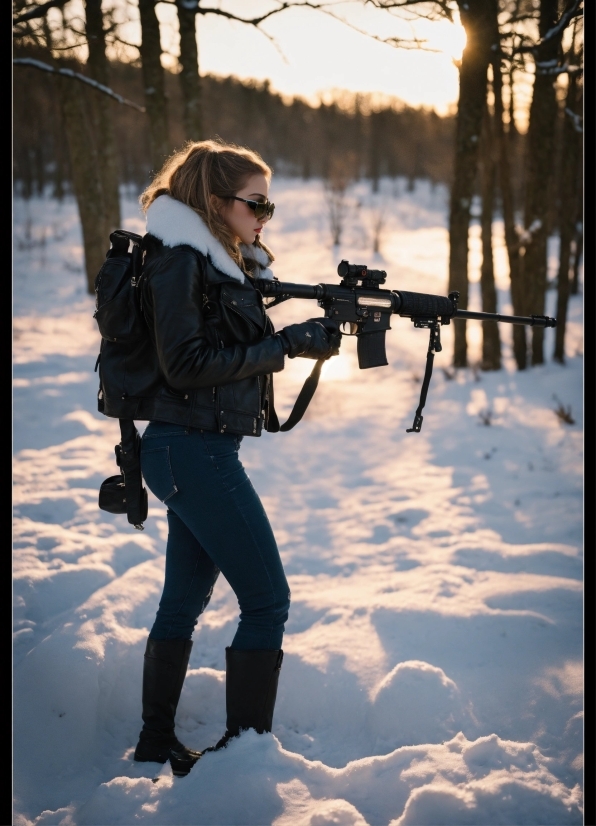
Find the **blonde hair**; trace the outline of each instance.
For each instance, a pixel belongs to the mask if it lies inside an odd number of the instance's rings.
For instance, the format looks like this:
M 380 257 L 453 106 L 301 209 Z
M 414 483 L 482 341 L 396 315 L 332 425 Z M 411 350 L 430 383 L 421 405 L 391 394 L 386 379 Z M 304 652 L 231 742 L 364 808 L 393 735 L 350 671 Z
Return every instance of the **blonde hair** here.
M 244 147 L 213 140 L 189 142 L 169 158 L 139 199 L 142 208 L 145 213 L 153 201 L 161 195 L 166 194 L 192 208 L 204 221 L 210 231 L 222 244 L 232 259 L 245 271 L 253 269 L 255 262 L 243 259 L 236 237 L 227 225 L 221 215 L 222 202 L 234 195 L 244 187 L 249 177 L 255 174 L 263 174 L 269 182 L 273 172 L 257 152 Z M 254 245 L 263 249 L 273 261 L 273 253 L 256 237 Z

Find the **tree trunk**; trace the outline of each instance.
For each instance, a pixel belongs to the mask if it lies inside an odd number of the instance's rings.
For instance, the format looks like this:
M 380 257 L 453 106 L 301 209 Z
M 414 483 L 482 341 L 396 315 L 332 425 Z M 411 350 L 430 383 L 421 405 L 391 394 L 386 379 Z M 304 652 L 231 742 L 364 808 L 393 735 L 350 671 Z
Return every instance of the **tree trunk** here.
M 78 83 L 66 77 L 58 77 L 57 81 L 59 85 L 62 109 L 69 152 L 73 188 L 77 201 L 82 230 L 88 293 L 93 294 L 95 277 L 103 262 L 109 245 L 109 240 L 105 234 L 103 195 L 99 171 L 98 157 L 95 149 L 89 114 L 85 105 L 85 89 Z
M 383 127 L 382 118 L 379 113 L 373 111 L 369 113 L 368 120 L 369 137 L 368 144 L 368 176 L 371 181 L 371 190 L 373 194 L 379 192 L 379 184 L 381 164 L 381 147 L 382 131 Z
M 495 164 L 492 119 L 487 106 L 485 106 L 480 161 L 482 207 L 481 218 L 481 231 L 482 247 L 481 283 L 482 312 L 497 313 L 497 295 L 495 286 L 492 235 L 496 177 L 496 162 Z M 481 370 L 499 370 L 501 366 L 500 339 L 497 321 L 483 320 L 482 325 L 483 336 Z
M 530 113 L 526 161 L 527 177 L 524 208 L 524 226 L 528 236 L 523 253 L 523 275 L 525 314 L 541 314 L 544 310 L 547 276 L 547 230 L 549 185 L 552 172 L 557 109 L 554 75 L 540 65 L 557 59 L 559 39 L 555 36 L 538 48 L 535 55 L 536 71 Z M 540 10 L 539 33 L 541 38 L 556 24 L 558 0 L 541 0 Z M 534 327 L 532 331 L 532 365 L 544 363 L 543 347 L 544 328 Z
M 578 183 L 577 171 L 581 155 L 581 147 L 580 136 L 576 131 L 568 113 L 563 113 L 561 174 L 560 179 L 560 252 L 559 258 L 557 308 L 556 316 L 557 322 L 555 337 L 554 359 L 563 364 L 565 360 L 565 351 L 564 346 L 568 301 L 570 290 L 570 262 L 571 246 L 575 231 L 575 207 L 577 200 L 576 192 Z M 566 108 L 573 112 L 577 112 L 577 83 L 575 75 L 569 75 L 566 100 Z
M 497 0 L 470 0 L 459 4 L 461 19 L 467 35 L 467 42 L 462 57 L 460 72 L 460 88 L 457 119 L 454 179 L 451 191 L 449 226 L 450 251 L 449 256 L 449 291 L 457 290 L 460 294 L 459 307 L 466 310 L 468 302 L 468 240 L 471 204 L 477 169 L 479 140 L 486 97 L 487 69 L 491 54 L 491 44 L 499 45 L 496 35 Z M 454 350 L 453 363 L 455 367 L 465 367 L 467 363 L 466 321 L 454 325 Z
M 583 250 L 583 219 L 582 204 L 580 204 L 576 218 L 576 222 L 573 243 L 573 264 L 572 268 L 573 274 L 571 282 L 571 294 L 576 296 L 579 292 L 579 270 L 582 258 Z
M 113 102 L 104 93 L 92 93 L 96 126 L 99 173 L 102 186 L 105 211 L 104 216 L 104 230 L 107 246 L 110 232 L 120 227 L 121 222 L 119 188 L 119 175 L 113 123 Z M 101 5 L 101 0 L 85 0 L 86 18 L 85 22 L 89 53 L 87 63 L 89 76 L 106 86 L 110 86 L 109 65 L 106 54 L 106 46 Z
M 499 184 L 503 215 L 505 241 L 508 255 L 511 288 L 511 298 L 514 314 L 523 316 L 523 290 L 521 282 L 520 254 L 519 241 L 515 227 L 514 195 L 510 157 L 510 143 L 512 124 L 510 112 L 509 134 L 505 132 L 503 118 L 504 112 L 502 90 L 502 69 L 497 58 L 493 63 L 493 77 L 495 108 L 494 128 L 498 146 L 499 168 Z M 525 327 L 521 325 L 513 325 L 513 352 L 519 370 L 525 369 L 527 364 L 527 340 Z
M 159 22 L 156 13 L 155 6 L 156 0 L 139 0 L 139 8 L 142 37 L 140 49 L 145 90 L 145 104 L 148 115 L 152 170 L 154 174 L 160 170 L 169 152 L 167 105 L 165 89 L 165 76 L 161 61 L 161 46 Z
M 575 222 L 573 244 L 573 263 L 572 268 L 573 274 L 571 282 L 571 295 L 577 295 L 579 291 L 579 269 L 582 258 L 583 246 L 583 207 L 584 195 L 583 184 L 584 180 L 583 176 L 584 172 L 583 155 L 582 151 L 583 143 L 583 133 L 578 133 L 577 137 L 580 148 L 576 170 L 576 193 L 574 210 L 575 212 Z M 581 112 L 583 108 L 583 85 L 578 89 L 577 112 Z
M 56 80 L 61 113 L 68 150 L 72 186 L 77 202 L 83 240 L 85 270 L 88 293 L 93 294 L 95 278 L 104 260 L 110 241 L 105 236 L 103 218 L 105 212 L 102 183 L 100 179 L 96 138 L 89 112 L 89 96 L 86 89 L 68 77 L 58 76 Z M 53 48 L 53 41 L 47 18 L 42 21 L 47 48 L 51 55 Z M 55 60 L 56 66 L 60 67 L 60 61 Z
M 183 116 L 186 139 L 197 141 L 204 139 L 203 130 L 201 87 L 201 81 L 199 72 L 197 38 L 196 33 L 196 15 L 198 7 L 198 0 L 190 7 L 189 0 L 178 0 L 177 5 L 180 39 L 180 60 L 181 70 L 179 75 L 183 102 Z

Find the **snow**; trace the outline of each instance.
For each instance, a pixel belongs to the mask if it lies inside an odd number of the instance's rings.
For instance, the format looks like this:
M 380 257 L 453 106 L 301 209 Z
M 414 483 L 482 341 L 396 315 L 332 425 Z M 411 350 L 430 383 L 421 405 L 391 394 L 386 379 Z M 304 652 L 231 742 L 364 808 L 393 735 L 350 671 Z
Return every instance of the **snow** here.
M 165 509 L 153 497 L 144 533 L 96 507 L 99 483 L 115 471 L 113 446 L 119 439 L 118 424 L 96 412 L 98 333 L 93 320 L 93 298 L 85 293 L 80 230 L 74 203 L 43 198 L 14 201 L 14 823 L 72 826 L 140 823 L 299 826 L 422 826 L 426 824 L 581 824 L 583 808 L 583 525 L 583 413 L 582 298 L 570 299 L 566 366 L 551 362 L 555 331 L 545 330 L 546 365 L 518 373 L 513 366 L 510 326 L 500 325 L 504 368 L 494 373 L 479 372 L 480 323 L 467 322 L 471 368 L 451 370 L 452 325 L 442 328 L 443 352 L 437 356 L 421 434 L 407 434 L 418 400 L 429 334 L 396 317 L 387 336 L 388 367 L 358 371 L 354 339 L 344 338 L 341 355 L 325 366 L 319 389 L 303 421 L 291 432 L 244 440 L 240 454 L 265 505 L 276 535 L 293 594 L 272 734 L 245 733 L 221 752 L 205 754 L 186 779 L 174 778 L 168 765 L 133 763 L 132 754 L 139 731 L 143 647 L 159 600 L 164 565 Z M 447 277 L 446 192 L 420 182 L 407 193 L 404 181 L 385 181 L 375 197 L 364 182 L 350 189 L 343 247 L 332 249 L 321 182 L 274 179 L 275 218 L 266 229 L 279 279 L 309 283 L 334 282 L 340 258 L 388 270 L 387 287 L 445 294 Z M 220 738 L 225 724 L 224 650 L 234 634 L 238 604 L 222 578 L 200 623 L 178 712 L 178 736 L 191 747 L 202 749 Z M 287 415 L 312 362 L 296 358 L 275 381 L 280 416 Z M 314 302 L 293 300 L 270 310 L 276 327 L 321 314 Z M 496 276 L 500 313 L 511 311 L 501 224 L 497 223 Z M 479 308 L 480 227 L 471 226 L 471 308 Z M 137 203 L 124 192 L 124 227 L 143 231 Z M 380 207 L 385 211 L 380 254 L 372 255 L 372 236 Z M 573 425 L 554 414 L 559 404 L 570 409 Z M 556 293 L 550 290 L 547 311 L 554 316 Z

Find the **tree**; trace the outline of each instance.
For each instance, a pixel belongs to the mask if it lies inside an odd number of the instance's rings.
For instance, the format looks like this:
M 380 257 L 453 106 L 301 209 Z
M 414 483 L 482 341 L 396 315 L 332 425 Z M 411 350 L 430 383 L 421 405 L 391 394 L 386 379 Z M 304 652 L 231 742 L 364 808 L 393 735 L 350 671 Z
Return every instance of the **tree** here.
M 579 79 L 575 72 L 568 76 L 568 88 L 562 115 L 562 158 L 560 174 L 559 212 L 560 216 L 560 241 L 559 264 L 557 279 L 557 324 L 553 357 L 557 362 L 564 363 L 565 359 L 564 345 L 568 303 L 573 271 L 570 267 L 571 261 L 571 250 L 577 222 L 576 205 L 582 166 L 582 132 L 578 131 L 578 122 L 580 98 Z M 574 64 L 576 55 L 576 45 L 573 41 L 569 54 L 569 63 Z
M 557 103 L 554 83 L 556 76 L 550 71 L 558 62 L 559 37 L 544 38 L 557 22 L 557 10 L 558 0 L 541 0 L 539 24 L 540 43 L 535 50 L 535 75 L 528 131 L 526 165 L 527 173 L 524 203 L 524 228 L 527 234 L 522 245 L 522 283 L 524 314 L 543 313 L 547 278 L 547 243 L 549 187 L 553 166 L 555 129 L 557 118 Z M 532 340 L 531 359 L 533 365 L 543 363 L 543 328 L 532 328 Z
M 482 131 L 480 168 L 482 209 L 481 218 L 482 259 L 480 281 L 483 312 L 497 313 L 497 297 L 494 274 L 493 246 L 492 241 L 496 178 L 496 165 L 493 118 L 486 104 Z M 482 355 L 481 366 L 483 370 L 497 370 L 501 368 L 500 336 L 497 322 L 489 320 L 482 320 Z
M 498 176 L 511 281 L 511 295 L 514 313 L 518 315 L 540 313 L 544 305 L 546 284 L 547 240 L 555 225 L 561 223 L 555 218 L 561 212 L 555 208 L 556 162 L 557 101 L 554 80 L 570 68 L 565 64 L 561 65 L 561 40 L 566 29 L 581 11 L 581 0 L 569 0 L 559 15 L 559 0 L 542 0 L 541 4 L 522 0 L 500 0 L 499 48 L 492 59 L 495 108 L 495 134 L 498 147 Z M 515 74 L 521 72 L 527 75 L 526 57 L 536 66 L 528 133 L 525 138 L 526 152 L 521 176 L 514 171 L 513 157 L 519 139 L 514 120 L 513 86 Z M 514 325 L 513 330 L 513 350 L 518 369 L 525 370 L 528 360 L 528 344 L 525 327 Z M 543 332 L 533 328 L 532 363 L 541 363 Z M 516 221 L 516 202 L 521 183 L 523 223 L 519 227 Z M 504 78 L 508 78 L 509 106 L 506 114 L 503 97 Z M 537 37 L 530 37 L 531 26 L 538 28 Z
M 508 256 L 510 279 L 511 298 L 514 314 L 523 315 L 522 303 L 523 295 L 520 273 L 520 244 L 516 230 L 513 187 L 510 152 L 513 127 L 512 110 L 509 119 L 509 131 L 505 132 L 503 97 L 503 67 L 500 52 L 495 55 L 492 63 L 495 116 L 494 123 L 498 157 L 498 176 L 504 227 L 505 242 Z M 513 325 L 513 349 L 518 369 L 526 369 L 526 345 L 525 328 L 520 325 Z M 510 101 L 514 97 L 510 90 Z
M 196 15 L 213 15 L 222 16 L 230 20 L 252 26 L 262 32 L 261 24 L 274 15 L 291 8 L 302 7 L 317 10 L 325 6 L 325 3 L 311 2 L 307 0 L 277 0 L 277 7 L 252 18 L 243 17 L 220 8 L 201 6 L 201 0 L 175 0 L 179 24 L 180 46 L 180 82 L 183 101 L 185 133 L 188 140 L 199 140 L 203 138 L 203 125 L 201 83 L 196 30 Z M 164 2 L 169 3 L 173 0 L 151 0 L 151 2 Z
M 118 181 L 111 116 L 105 105 L 108 95 L 124 103 L 129 103 L 107 87 L 108 74 L 101 0 L 86 0 L 85 32 L 79 32 L 66 21 L 64 15 L 65 0 L 50 0 L 44 4 L 22 11 L 18 4 L 14 20 L 16 39 L 34 44 L 45 51 L 51 63 L 17 58 L 14 62 L 24 64 L 56 75 L 64 129 L 69 152 L 72 182 L 81 220 L 87 288 L 91 294 L 94 290 L 94 281 L 109 245 L 109 233 L 120 224 Z M 82 44 L 79 39 L 71 40 L 73 36 L 86 38 L 89 48 L 88 77 L 75 71 L 76 61 L 64 57 L 65 52 Z M 53 7 L 61 11 L 61 25 L 51 28 L 46 14 Z
M 429 19 L 446 18 L 452 21 L 454 12 L 457 7 L 466 33 L 466 44 L 459 67 L 459 94 L 456 124 L 456 134 L 449 216 L 449 291 L 458 291 L 460 309 L 468 308 L 468 242 L 471 205 L 477 173 L 479 144 L 487 87 L 487 70 L 493 54 L 498 49 L 497 0 L 429 0 L 363 0 L 378 8 L 400 14 L 405 12 Z M 466 321 L 454 326 L 454 344 L 453 363 L 455 367 L 466 367 L 467 361 Z M 412 45 L 422 47 L 421 41 L 406 43 L 395 38 L 388 38 L 383 41 L 396 46 Z
M 574 19 L 582 14 L 581 0 L 568 0 L 560 11 L 560 0 L 541 0 L 536 21 L 536 5 L 515 1 L 511 10 L 508 29 L 501 37 L 501 57 L 508 61 L 512 73 L 516 62 L 529 54 L 534 64 L 534 80 L 526 144 L 525 175 L 523 202 L 523 227 L 512 232 L 512 215 L 505 219 L 507 244 L 511 269 L 512 297 L 515 313 L 524 315 L 543 312 L 547 282 L 547 245 L 552 207 L 556 126 L 558 112 L 555 81 L 561 74 L 576 71 L 573 67 L 561 63 L 562 53 L 561 44 L 564 33 Z M 525 369 L 528 361 L 528 344 L 524 327 L 517 327 L 514 332 L 514 350 L 518 369 Z M 544 332 L 543 328 L 532 328 L 531 364 L 541 364 L 544 360 L 543 346 Z M 509 187 L 503 166 L 500 177 L 505 213 Z M 537 23 L 538 39 L 532 39 L 528 34 L 529 21 Z M 506 163 L 505 153 L 501 152 L 501 160 Z
M 196 141 L 205 138 L 203 127 L 201 92 L 196 26 L 196 16 L 199 6 L 199 0 L 177 0 L 177 11 L 179 23 L 180 41 L 180 80 L 183 102 L 183 113 L 185 133 L 187 138 Z
M 104 218 L 104 239 L 109 237 L 110 232 L 120 227 L 121 220 L 120 211 L 119 183 L 120 179 L 116 153 L 112 111 L 112 104 L 107 96 L 98 92 L 94 96 L 94 109 L 97 140 L 97 153 L 99 164 L 99 174 L 103 194 Z M 101 0 L 85 0 L 85 29 L 89 53 L 87 64 L 89 76 L 106 87 L 110 87 L 109 64 L 106 53 L 106 43 Z
M 159 23 L 156 12 L 156 0 L 139 0 L 139 9 L 141 29 L 141 44 L 139 48 L 142 64 L 146 108 L 148 119 L 152 169 L 155 174 L 160 170 L 170 150 L 168 132 L 168 113 L 165 86 L 164 70 L 160 60 L 162 52 Z
M 498 48 L 496 25 L 497 15 L 496 0 L 462 0 L 458 4 L 467 39 L 460 66 L 460 87 L 458 105 L 453 185 L 451 190 L 449 224 L 449 291 L 459 291 L 459 307 L 466 310 L 468 301 L 468 241 L 471 205 L 477 169 L 479 144 L 487 91 L 487 69 L 493 53 L 492 45 Z M 455 367 L 465 367 L 467 363 L 466 323 L 462 322 L 454 327 L 454 346 L 453 363 Z

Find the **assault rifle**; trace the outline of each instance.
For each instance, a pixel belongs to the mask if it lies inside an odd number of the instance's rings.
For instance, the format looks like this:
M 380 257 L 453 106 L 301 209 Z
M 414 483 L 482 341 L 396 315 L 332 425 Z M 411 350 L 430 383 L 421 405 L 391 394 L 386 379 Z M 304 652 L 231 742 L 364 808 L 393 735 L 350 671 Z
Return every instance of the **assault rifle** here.
M 543 327 L 556 327 L 556 319 L 542 315 L 518 316 L 462 310 L 457 307 L 459 292 L 451 292 L 447 297 L 399 290 L 379 289 L 388 276 L 384 270 L 370 270 L 366 265 L 353 265 L 343 259 L 336 270 L 341 279 L 340 285 L 330 284 L 307 285 L 257 279 L 254 284 L 264 297 L 273 296 L 268 308 L 291 298 L 315 299 L 324 310 L 324 317 L 332 321 L 343 334 L 356 336 L 359 367 L 363 369 L 387 365 L 385 335 L 392 315 L 410 318 L 416 328 L 427 328 L 430 332 L 425 373 L 420 398 L 413 425 L 407 432 L 420 432 L 423 419 L 421 412 L 425 404 L 433 366 L 434 354 L 441 351 L 440 328 L 455 319 L 476 319 Z M 322 363 L 317 362 L 309 386 L 305 385 L 288 422 L 280 429 L 289 430 L 301 418 L 316 388 Z

